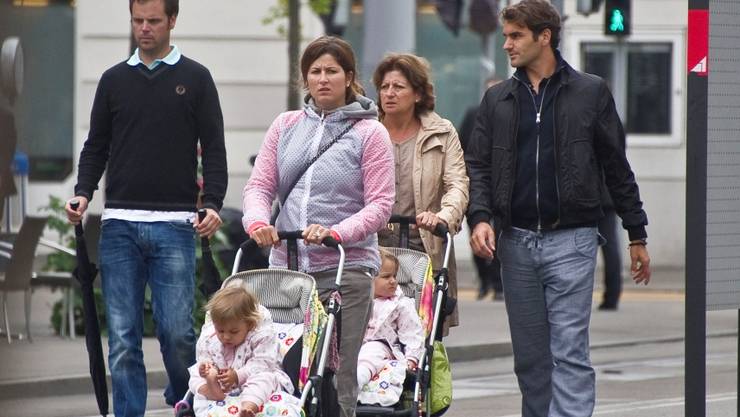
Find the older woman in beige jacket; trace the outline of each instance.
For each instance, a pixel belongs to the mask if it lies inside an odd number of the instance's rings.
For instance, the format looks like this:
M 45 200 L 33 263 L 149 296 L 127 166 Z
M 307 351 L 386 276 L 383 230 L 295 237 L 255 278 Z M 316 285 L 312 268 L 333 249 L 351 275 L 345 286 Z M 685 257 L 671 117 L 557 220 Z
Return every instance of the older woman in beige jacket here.
M 442 239 L 432 235 L 431 231 L 441 222 L 446 224 L 453 235 L 459 231 L 468 201 L 468 179 L 461 146 L 455 129 L 451 122 L 442 118 L 433 111 L 435 104 L 429 64 L 425 59 L 409 54 L 392 54 L 386 56 L 379 64 L 374 73 L 373 80 L 379 95 L 378 103 L 382 122 L 388 131 L 394 148 L 396 175 L 396 197 L 392 214 L 416 217 L 417 227 L 411 227 L 409 239 L 409 248 L 426 252 L 431 257 L 434 269 L 441 268 L 444 254 L 444 245 Z M 379 231 L 379 243 L 383 246 L 396 246 L 398 242 L 398 229 Z M 455 298 L 457 293 L 456 268 L 453 251 L 449 265 L 449 294 Z M 445 321 L 445 334 L 449 326 L 458 325 L 457 310 Z

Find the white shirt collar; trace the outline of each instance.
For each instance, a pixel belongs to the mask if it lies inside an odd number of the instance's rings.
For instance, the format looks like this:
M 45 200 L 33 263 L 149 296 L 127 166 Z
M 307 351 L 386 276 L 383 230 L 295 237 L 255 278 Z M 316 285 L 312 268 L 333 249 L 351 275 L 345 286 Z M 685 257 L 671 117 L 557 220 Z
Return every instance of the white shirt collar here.
M 171 49 L 168 55 L 161 59 L 157 59 L 152 62 L 148 67 L 150 69 L 154 69 L 161 62 L 170 65 L 174 65 L 180 60 L 181 56 L 179 49 L 176 45 L 171 45 Z M 131 66 L 136 66 L 143 63 L 139 56 L 139 48 L 137 48 L 132 55 L 127 61 L 127 64 Z

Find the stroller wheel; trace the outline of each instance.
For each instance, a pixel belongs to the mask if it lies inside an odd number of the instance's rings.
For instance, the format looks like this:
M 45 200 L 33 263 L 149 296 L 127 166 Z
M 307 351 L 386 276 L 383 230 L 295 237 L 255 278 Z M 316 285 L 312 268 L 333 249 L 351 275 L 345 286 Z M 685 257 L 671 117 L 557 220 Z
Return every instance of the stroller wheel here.
M 175 404 L 174 409 L 176 417 L 189 417 L 194 416 L 193 410 L 191 408 L 190 404 L 185 400 L 181 400 Z

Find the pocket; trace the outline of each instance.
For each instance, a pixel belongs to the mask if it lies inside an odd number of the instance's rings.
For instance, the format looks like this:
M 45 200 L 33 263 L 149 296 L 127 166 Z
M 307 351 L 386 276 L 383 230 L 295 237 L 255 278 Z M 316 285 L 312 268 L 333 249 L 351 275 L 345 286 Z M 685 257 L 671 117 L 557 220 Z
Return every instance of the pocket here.
M 596 227 L 592 227 L 588 228 L 576 228 L 574 234 L 574 247 L 578 253 L 586 257 L 594 257 L 599 244 L 599 235 Z
M 178 232 L 186 233 L 195 234 L 195 230 L 192 223 L 186 222 L 166 222 L 168 228 Z
M 575 194 L 573 198 L 582 201 L 600 201 L 600 188 L 601 174 L 593 146 L 592 141 L 586 138 L 580 138 L 571 141 L 569 146 L 571 166 L 572 170 L 570 177 L 573 182 Z

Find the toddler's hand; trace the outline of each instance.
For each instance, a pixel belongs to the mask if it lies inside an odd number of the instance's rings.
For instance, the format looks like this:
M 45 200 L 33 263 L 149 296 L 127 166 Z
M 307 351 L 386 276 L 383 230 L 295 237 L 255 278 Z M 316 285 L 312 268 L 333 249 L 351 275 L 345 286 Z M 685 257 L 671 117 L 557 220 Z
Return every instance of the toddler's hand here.
M 258 412 L 259 412 L 259 407 L 254 403 L 249 401 L 246 401 L 242 402 L 241 407 L 240 417 L 255 417 Z
M 233 368 L 229 368 L 224 370 L 219 371 L 217 378 L 219 382 L 225 391 L 230 390 L 234 388 L 238 385 L 238 376 Z
M 200 363 L 198 368 L 200 377 L 205 378 L 209 375 L 208 374 L 213 367 L 214 369 L 214 365 L 210 362 L 203 362 L 201 363 Z
M 416 371 L 417 367 L 417 362 L 411 359 L 407 359 L 407 369 L 410 371 Z

